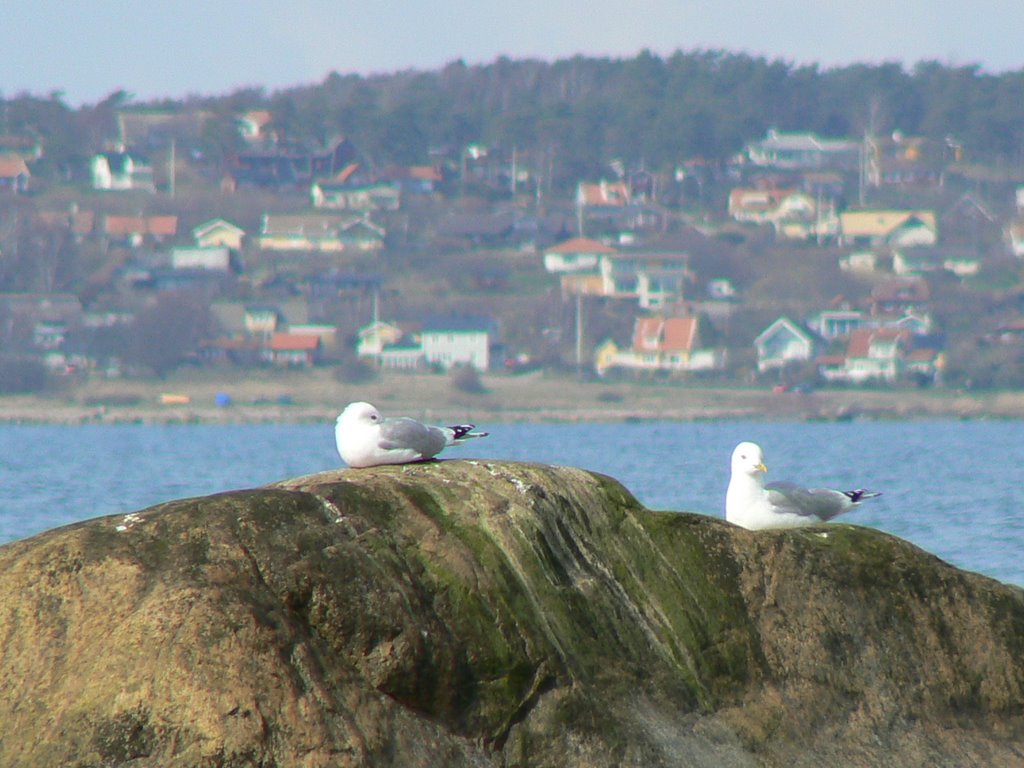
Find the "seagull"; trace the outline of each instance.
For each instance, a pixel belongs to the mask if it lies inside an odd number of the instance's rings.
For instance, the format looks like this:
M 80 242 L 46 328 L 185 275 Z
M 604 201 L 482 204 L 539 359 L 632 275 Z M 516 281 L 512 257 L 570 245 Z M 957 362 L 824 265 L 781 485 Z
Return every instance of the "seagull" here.
M 882 494 L 864 490 L 842 491 L 820 488 L 804 488 L 789 482 L 764 483 L 764 475 L 767 471 L 761 446 L 751 442 L 742 442 L 734 450 L 732 457 L 731 477 L 726 496 L 726 520 L 748 529 L 789 528 L 822 523 L 852 509 L 864 501 Z
M 409 417 L 385 418 L 376 407 L 366 402 L 353 402 L 344 409 L 336 420 L 335 435 L 338 452 L 347 465 L 356 469 L 386 464 L 404 464 L 433 458 L 445 448 L 470 438 L 483 437 L 489 433 L 472 431 L 475 425 L 465 424 L 450 426 L 429 426 Z

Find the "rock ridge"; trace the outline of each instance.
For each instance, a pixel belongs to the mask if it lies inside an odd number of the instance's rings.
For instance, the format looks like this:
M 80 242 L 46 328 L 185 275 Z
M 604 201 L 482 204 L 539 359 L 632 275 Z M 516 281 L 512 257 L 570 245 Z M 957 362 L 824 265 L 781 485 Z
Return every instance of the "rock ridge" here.
M 93 767 L 380 766 L 1012 766 L 1024 760 L 1024 590 L 957 569 L 893 536 L 848 524 L 781 532 L 751 532 L 702 515 L 647 510 L 615 479 L 575 468 L 512 462 L 454 460 L 402 466 L 326 472 L 252 489 L 181 500 L 61 528 L 0 548 L 0 765 Z

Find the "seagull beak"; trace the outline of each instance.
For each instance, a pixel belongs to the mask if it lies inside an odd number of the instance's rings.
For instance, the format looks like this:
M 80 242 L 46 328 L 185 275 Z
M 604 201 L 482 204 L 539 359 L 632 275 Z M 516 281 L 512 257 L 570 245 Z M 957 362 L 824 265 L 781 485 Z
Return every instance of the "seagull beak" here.
M 766 465 L 762 462 L 756 465 L 755 469 L 761 472 L 766 473 L 767 473 L 768 469 Z

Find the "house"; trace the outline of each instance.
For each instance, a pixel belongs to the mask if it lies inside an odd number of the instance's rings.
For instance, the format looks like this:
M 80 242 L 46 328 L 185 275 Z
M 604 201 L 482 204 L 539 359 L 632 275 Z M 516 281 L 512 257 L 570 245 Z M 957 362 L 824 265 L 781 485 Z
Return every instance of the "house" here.
M 866 324 L 866 317 L 863 311 L 846 307 L 823 310 L 807 318 L 806 327 L 822 339 L 830 340 L 849 336 L 852 332 Z
M 285 251 L 341 252 L 347 250 L 375 250 L 383 246 L 384 230 L 360 216 L 327 215 L 321 214 L 264 214 L 257 240 L 258 247 L 264 250 Z
M 1006 240 L 1008 244 L 1010 253 L 1017 258 L 1024 259 L 1024 221 L 1015 221 L 1007 225 L 1004 231 Z
M 696 316 L 675 316 L 671 317 L 644 317 L 636 319 L 630 347 L 621 351 L 611 342 L 607 342 L 596 351 L 595 368 L 600 376 L 614 369 L 639 371 L 677 373 L 721 369 L 724 364 L 724 351 L 702 348 L 700 340 L 700 319 Z
M 392 166 L 384 167 L 377 175 L 377 181 L 395 183 L 403 194 L 428 195 L 437 191 L 444 178 L 440 167 L 423 165 L 405 166 Z
M 342 223 L 338 231 L 338 237 L 345 251 L 357 251 L 367 253 L 383 250 L 386 233 L 384 228 L 372 222 L 369 218 L 364 216 L 359 218 L 352 218 Z
M 780 369 L 790 364 L 803 362 L 814 359 L 820 344 L 814 335 L 784 315 L 773 322 L 755 338 L 754 343 L 756 349 L 758 362 L 758 371 L 762 373 L 771 370 Z
M 396 343 L 405 335 L 402 329 L 397 325 L 377 320 L 357 330 L 357 337 L 356 352 L 358 357 L 378 357 L 387 345 Z
M 102 233 L 110 242 L 136 248 L 145 244 L 161 244 L 175 237 L 177 232 L 178 218 L 173 215 L 135 216 L 123 216 L 107 215 L 103 222 Z
M 905 358 L 909 345 L 910 334 L 906 331 L 893 328 L 859 328 L 851 334 L 845 355 L 819 360 L 819 371 L 826 380 L 858 384 L 873 382 L 893 382 L 904 373 Z
M 311 367 L 318 361 L 322 347 L 322 341 L 320 336 L 281 332 L 272 333 L 263 351 L 264 360 L 276 366 L 291 367 Z
M 399 211 L 401 200 L 401 188 L 397 182 L 360 180 L 354 175 L 359 166 L 353 163 L 332 179 L 314 181 L 310 188 L 311 201 L 314 208 L 323 209 L 368 211 Z
M 236 122 L 239 134 L 246 143 L 253 144 L 264 142 L 272 138 L 267 131 L 272 119 L 272 113 L 267 110 L 248 110 L 237 118 Z
M 872 316 L 901 316 L 918 313 L 922 314 L 927 312 L 931 297 L 930 289 L 926 280 L 919 276 L 902 276 L 888 279 L 874 286 L 870 296 Z
M 270 335 L 276 332 L 286 324 L 286 319 L 278 307 L 269 305 L 249 305 L 244 308 L 244 317 L 243 322 L 246 332 L 253 335 Z
M 730 191 L 728 202 L 728 214 L 736 221 L 759 224 L 770 224 L 789 215 L 801 214 L 813 216 L 816 209 L 815 200 L 805 193 L 792 189 L 766 188 L 735 188 Z
M 381 368 L 400 370 L 413 370 L 422 367 L 425 363 L 424 351 L 421 338 L 418 334 L 408 334 L 395 324 L 377 320 L 357 330 L 357 357 L 373 360 Z
M 237 252 L 241 250 L 245 233 L 243 229 L 221 218 L 216 218 L 205 222 L 193 228 L 192 235 L 197 245 L 201 247 L 225 247 Z
M 868 136 L 864 143 L 864 182 L 871 187 L 898 186 L 937 186 L 941 184 L 942 174 L 948 160 L 959 161 L 962 148 L 947 145 L 923 137 L 907 136 L 897 131 L 888 136 Z
M 577 206 L 582 208 L 599 207 L 623 207 L 629 204 L 631 200 L 630 190 L 627 184 L 622 182 L 610 182 L 603 180 L 598 183 L 578 183 L 576 201 Z
M 936 217 L 934 211 L 918 210 L 859 210 L 842 212 L 839 216 L 839 245 L 872 247 L 882 245 L 895 246 L 934 245 L 937 240 L 937 230 Z
M 601 295 L 612 298 L 635 299 L 643 309 L 656 309 L 683 300 L 685 281 L 690 278 L 689 254 L 681 252 L 655 252 L 635 251 L 603 254 L 598 265 L 601 279 Z
M 335 142 L 332 147 L 319 152 L 300 147 L 277 147 L 268 151 L 255 150 L 237 153 L 229 173 L 235 186 L 274 189 L 308 189 L 313 180 L 319 178 L 331 178 L 356 161 L 358 153 L 352 142 L 344 138 Z
M 34 221 L 40 228 L 68 231 L 76 242 L 81 242 L 94 233 L 95 225 L 95 213 L 91 211 L 80 211 L 75 204 L 67 210 L 47 211 L 37 211 L 34 216 Z
M 15 154 L 0 154 L 0 191 L 6 191 L 15 194 L 21 194 L 28 191 L 31 174 L 24 158 Z
M 94 155 L 90 164 L 93 189 L 120 191 L 128 190 L 155 191 L 153 169 L 148 160 L 142 156 L 122 150 L 121 151 L 103 152 Z
M 842 271 L 858 273 L 870 273 L 876 271 L 878 264 L 878 255 L 871 251 L 854 251 L 840 258 L 839 262 L 839 266 Z
M 193 269 L 226 272 L 232 269 L 231 251 L 227 248 L 215 246 L 205 247 L 185 247 L 179 246 L 171 249 L 170 258 L 171 268 L 175 270 L 188 270 Z
M 548 273 L 563 273 L 596 272 L 602 256 L 617 253 L 616 249 L 590 238 L 577 237 L 555 244 L 543 251 L 543 262 L 545 269 Z
M 805 240 L 815 236 L 834 236 L 838 228 L 838 222 L 831 207 L 819 206 L 819 201 L 805 192 L 794 189 L 768 188 L 735 188 L 730 192 L 728 204 L 729 216 L 740 222 L 771 225 L 778 235 L 791 239 Z
M 771 128 L 763 139 L 747 145 L 745 153 L 750 163 L 757 166 L 789 170 L 819 170 L 824 169 L 853 171 L 859 168 L 861 147 L 859 142 L 843 139 L 824 138 L 810 132 L 786 133 Z
M 897 249 L 893 251 L 893 272 L 898 275 L 920 275 L 927 272 L 946 271 L 963 278 L 975 275 L 980 271 L 981 263 L 979 258 L 957 250 L 946 249 L 942 250 L 924 246 Z
M 450 316 L 433 317 L 424 322 L 421 332 L 421 344 L 426 365 L 435 365 L 446 371 L 455 365 L 469 365 L 481 371 L 490 369 L 490 350 L 496 340 L 497 324 L 492 318 L 482 316 L 464 315 L 448 315 Z

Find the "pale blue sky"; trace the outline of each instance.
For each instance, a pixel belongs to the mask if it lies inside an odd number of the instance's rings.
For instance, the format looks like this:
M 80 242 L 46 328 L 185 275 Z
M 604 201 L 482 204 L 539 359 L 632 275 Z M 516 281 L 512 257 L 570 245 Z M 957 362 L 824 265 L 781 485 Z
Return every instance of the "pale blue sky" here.
M 408 69 L 435 69 L 460 58 L 470 64 L 489 63 L 499 56 L 553 60 L 578 54 L 631 57 L 644 48 L 665 56 L 677 50 L 719 49 L 829 67 L 853 63 L 899 62 L 908 67 L 921 60 L 936 60 L 948 65 L 976 64 L 993 73 L 1024 70 L 1024 2 L 1020 0 L 851 0 L 838 2 L 769 0 L 465 0 L 291 0 L 4 0 L 0 36 L 0 95 L 10 97 L 25 91 L 41 96 L 61 90 L 69 104 L 94 103 L 121 87 L 143 100 L 192 94 L 222 95 L 243 86 L 265 86 L 269 92 L 286 86 L 319 83 L 329 72 L 369 74 Z

